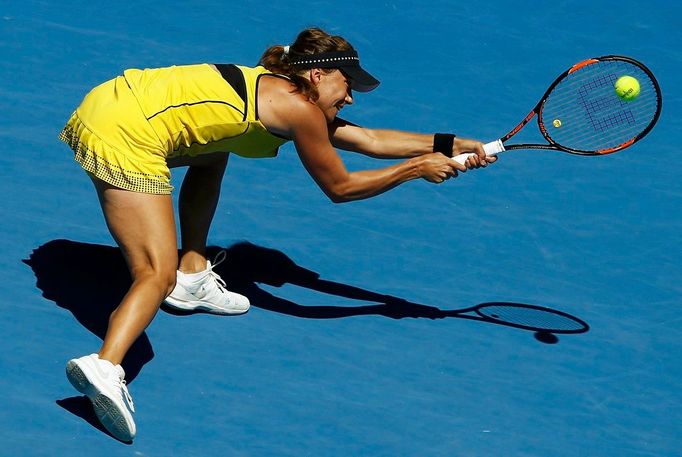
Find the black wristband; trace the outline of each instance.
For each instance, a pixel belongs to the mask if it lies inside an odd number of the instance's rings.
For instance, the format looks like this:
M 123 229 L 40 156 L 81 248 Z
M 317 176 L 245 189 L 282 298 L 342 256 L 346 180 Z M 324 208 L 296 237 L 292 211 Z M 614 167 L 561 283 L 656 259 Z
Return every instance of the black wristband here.
M 449 157 L 453 157 L 453 146 L 456 135 L 450 134 L 437 133 L 434 135 L 433 152 L 439 152 Z

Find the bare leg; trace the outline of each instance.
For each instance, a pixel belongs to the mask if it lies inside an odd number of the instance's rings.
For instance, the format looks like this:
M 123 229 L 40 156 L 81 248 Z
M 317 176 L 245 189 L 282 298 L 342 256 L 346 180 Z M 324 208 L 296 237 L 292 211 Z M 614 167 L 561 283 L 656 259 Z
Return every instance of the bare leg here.
M 182 250 L 179 266 L 179 270 L 185 273 L 192 273 L 206 270 L 206 244 L 211 223 L 218 203 L 222 180 L 228 161 L 229 154 L 219 153 L 204 159 L 203 164 L 190 166 L 182 184 L 179 201 L 179 212 L 181 232 Z
M 171 195 L 156 195 L 133 192 L 117 188 L 93 177 L 107 225 L 112 235 L 119 246 L 127 262 L 133 282 L 128 292 L 110 318 L 109 326 L 98 356 L 115 364 L 120 364 L 127 351 L 153 319 L 163 299 L 171 292 L 175 283 L 177 259 L 177 243 Z
M 182 185 L 179 206 L 180 222 L 182 237 L 182 251 L 180 260 L 177 286 L 165 300 L 166 305 L 174 309 L 185 311 L 201 311 L 221 315 L 237 315 L 246 313 L 249 309 L 250 303 L 248 298 L 225 288 L 225 283 L 213 270 L 214 264 L 207 270 L 206 245 L 210 226 L 218 203 L 222 180 L 229 156 L 223 152 L 209 156 L 204 156 L 190 162 L 190 166 Z M 215 261 L 216 265 L 224 260 L 224 256 Z

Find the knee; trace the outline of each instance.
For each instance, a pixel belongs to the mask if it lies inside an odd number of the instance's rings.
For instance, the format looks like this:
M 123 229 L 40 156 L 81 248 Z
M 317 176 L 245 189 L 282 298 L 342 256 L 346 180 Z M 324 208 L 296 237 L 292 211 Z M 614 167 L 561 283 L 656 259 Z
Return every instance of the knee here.
M 165 297 L 169 295 L 175 287 L 176 281 L 176 269 L 167 267 L 154 268 L 153 266 L 146 267 L 148 268 L 139 269 L 133 273 L 133 282 L 145 282 L 157 288 Z

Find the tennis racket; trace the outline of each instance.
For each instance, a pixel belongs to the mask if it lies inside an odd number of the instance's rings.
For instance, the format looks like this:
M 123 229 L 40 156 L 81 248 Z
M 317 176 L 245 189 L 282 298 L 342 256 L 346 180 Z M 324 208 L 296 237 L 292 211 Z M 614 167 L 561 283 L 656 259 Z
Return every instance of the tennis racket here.
M 561 151 L 581 155 L 602 155 L 616 152 L 631 146 L 649 133 L 659 118 L 662 105 L 662 98 L 659 85 L 651 71 L 641 63 L 631 58 L 619 56 L 606 56 L 584 60 L 574 65 L 559 76 L 549 87 L 535 107 L 515 128 L 499 139 L 484 145 L 484 150 L 488 156 L 496 155 L 504 151 L 519 149 L 544 149 Z M 547 142 L 543 144 L 506 144 L 509 140 L 526 126 L 533 118 L 537 118 L 537 123 L 541 134 Z M 629 100 L 618 97 L 614 85 L 621 76 L 631 76 L 639 82 L 640 94 Z M 462 164 L 473 154 L 459 154 L 452 159 Z

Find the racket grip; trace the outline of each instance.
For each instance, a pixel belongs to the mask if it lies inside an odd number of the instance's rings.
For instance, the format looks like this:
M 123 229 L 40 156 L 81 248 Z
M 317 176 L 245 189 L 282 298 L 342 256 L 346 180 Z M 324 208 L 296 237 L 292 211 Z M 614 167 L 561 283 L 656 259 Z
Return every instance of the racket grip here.
M 487 156 L 493 156 L 505 151 L 502 141 L 498 139 L 492 142 L 483 145 L 484 150 Z M 454 157 L 453 156 L 453 160 L 463 165 L 469 157 L 475 155 L 474 153 L 469 153 L 467 154 L 461 154 Z

